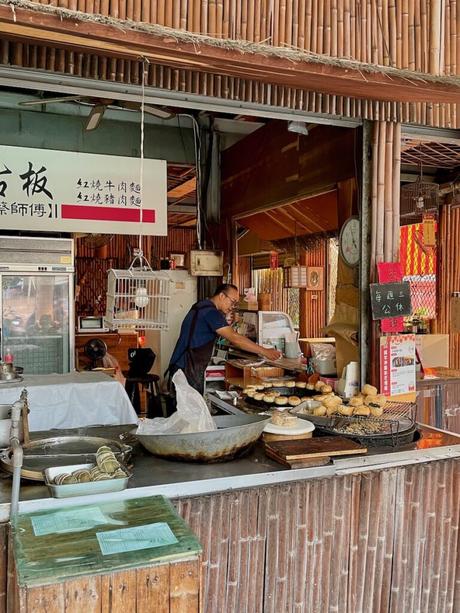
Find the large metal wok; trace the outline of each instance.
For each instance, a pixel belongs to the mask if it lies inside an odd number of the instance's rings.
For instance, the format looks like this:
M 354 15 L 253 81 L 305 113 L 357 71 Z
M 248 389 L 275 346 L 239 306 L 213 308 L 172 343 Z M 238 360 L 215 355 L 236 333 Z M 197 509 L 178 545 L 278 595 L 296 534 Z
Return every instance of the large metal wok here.
M 132 431 L 145 449 L 153 454 L 169 459 L 175 460 L 207 463 L 227 461 L 243 454 L 250 448 L 261 435 L 266 424 L 270 421 L 270 417 L 256 415 L 228 416 L 215 416 L 214 420 L 218 429 L 214 431 L 184 434 L 136 435 L 136 429 Z

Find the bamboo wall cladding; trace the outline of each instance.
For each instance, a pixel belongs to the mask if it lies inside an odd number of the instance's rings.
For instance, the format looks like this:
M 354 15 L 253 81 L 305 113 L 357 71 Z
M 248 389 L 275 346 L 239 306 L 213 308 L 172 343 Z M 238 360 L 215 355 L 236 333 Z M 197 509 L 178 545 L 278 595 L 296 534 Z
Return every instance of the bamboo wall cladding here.
M 433 332 L 438 333 L 449 334 L 449 367 L 455 369 L 460 369 L 460 334 L 451 331 L 451 293 L 460 291 L 460 256 L 458 246 L 460 234 L 460 207 L 451 205 L 441 206 L 440 213 L 438 236 L 438 258 L 443 264 L 439 266 L 437 274 L 439 287 L 438 316 L 433 325 Z
M 203 547 L 203 600 L 205 613 L 277 613 L 291 611 L 298 613 L 321 613 L 336 611 L 347 613 L 393 612 L 454 613 L 460 606 L 459 576 L 460 560 L 458 540 L 460 480 L 460 461 L 448 460 L 418 465 L 320 480 L 300 481 L 285 485 L 224 493 L 175 501 L 178 511 L 198 537 Z
M 89 0 L 37 0 L 36 4 L 51 4 L 60 7 L 127 20 L 157 24 L 220 38 L 228 38 L 266 44 L 279 47 L 290 46 L 315 53 L 423 72 L 456 75 L 460 67 L 458 55 L 459 17 L 457 0 L 328 0 L 322 3 L 315 0 L 173 0 L 143 1 L 117 0 L 97 2 Z
M 42 0 L 39 4 L 52 4 L 89 13 L 167 26 L 221 38 L 242 39 L 257 43 L 282 47 L 290 46 L 311 52 L 411 70 L 451 75 L 460 75 L 460 20 L 458 0 L 348 0 L 344 2 L 336 0 L 203 0 L 136 1 L 118 0 L 107 2 L 56 0 Z M 443 127 L 460 127 L 460 105 L 449 104 L 375 102 L 300 90 L 233 77 L 182 70 L 150 64 L 147 85 L 163 89 L 299 110 L 309 113 L 320 113 L 372 120 L 422 124 Z M 54 48 L 2 40 L 0 44 L 0 63 L 20 66 L 109 81 L 139 84 L 141 72 L 139 63 Z
M 400 181 L 401 147 L 401 127 L 399 123 L 375 122 L 372 146 L 372 208 L 371 229 L 371 279 L 376 279 L 376 264 L 380 262 L 390 262 L 399 261 L 400 211 Z

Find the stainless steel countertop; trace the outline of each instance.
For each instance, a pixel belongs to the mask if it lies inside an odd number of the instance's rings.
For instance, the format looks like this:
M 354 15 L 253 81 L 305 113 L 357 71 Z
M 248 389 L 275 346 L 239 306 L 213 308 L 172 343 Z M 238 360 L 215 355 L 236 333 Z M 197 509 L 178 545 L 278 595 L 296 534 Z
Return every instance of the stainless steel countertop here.
M 309 468 L 289 469 L 265 457 L 262 443 L 257 444 L 246 457 L 228 462 L 213 464 L 197 464 L 163 460 L 147 453 L 140 445 L 135 445 L 133 476 L 126 491 L 117 493 L 66 499 L 52 499 L 47 488 L 42 482 L 21 481 L 20 500 L 20 511 L 27 511 L 80 504 L 93 503 L 97 500 L 116 500 L 162 494 L 171 498 L 209 494 L 215 492 L 271 485 L 299 480 L 329 477 L 336 475 L 373 470 L 442 459 L 460 457 L 460 436 L 448 433 L 425 426 L 420 426 L 422 437 L 420 441 L 395 450 L 391 448 L 374 448 L 366 455 L 336 459 L 326 466 Z M 132 425 L 85 428 L 59 431 L 59 435 L 72 434 L 101 436 L 117 438 L 121 433 L 132 431 Z M 0 472 L 0 522 L 8 521 L 11 491 L 11 477 Z M 43 438 L 57 435 L 56 430 L 45 433 L 33 433 L 33 438 Z

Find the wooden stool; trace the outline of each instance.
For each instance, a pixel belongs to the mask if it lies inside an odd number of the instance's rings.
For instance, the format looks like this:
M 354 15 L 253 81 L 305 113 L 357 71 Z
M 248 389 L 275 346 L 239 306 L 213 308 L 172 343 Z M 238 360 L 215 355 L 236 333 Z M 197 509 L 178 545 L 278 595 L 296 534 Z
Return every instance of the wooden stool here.
M 148 402 L 147 403 L 147 417 L 151 418 L 160 416 L 164 416 L 161 402 L 159 382 L 159 376 L 154 374 L 147 374 L 140 377 L 134 377 L 129 375 L 129 371 L 122 371 L 126 379 L 125 389 L 138 416 L 141 412 L 141 388 L 147 389 Z

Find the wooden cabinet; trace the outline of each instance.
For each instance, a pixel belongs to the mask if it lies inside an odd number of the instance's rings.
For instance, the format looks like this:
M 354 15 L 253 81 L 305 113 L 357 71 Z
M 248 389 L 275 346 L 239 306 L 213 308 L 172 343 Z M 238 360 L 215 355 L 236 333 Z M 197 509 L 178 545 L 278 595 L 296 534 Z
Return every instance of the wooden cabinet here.
M 114 357 L 118 362 L 122 371 L 128 369 L 128 349 L 138 346 L 138 335 L 136 331 L 131 332 L 85 333 L 77 333 L 75 338 L 76 344 L 76 366 L 77 370 L 83 370 L 91 365 L 91 360 L 84 354 L 84 347 L 87 342 L 94 338 L 98 338 L 104 341 L 107 346 L 108 353 Z

